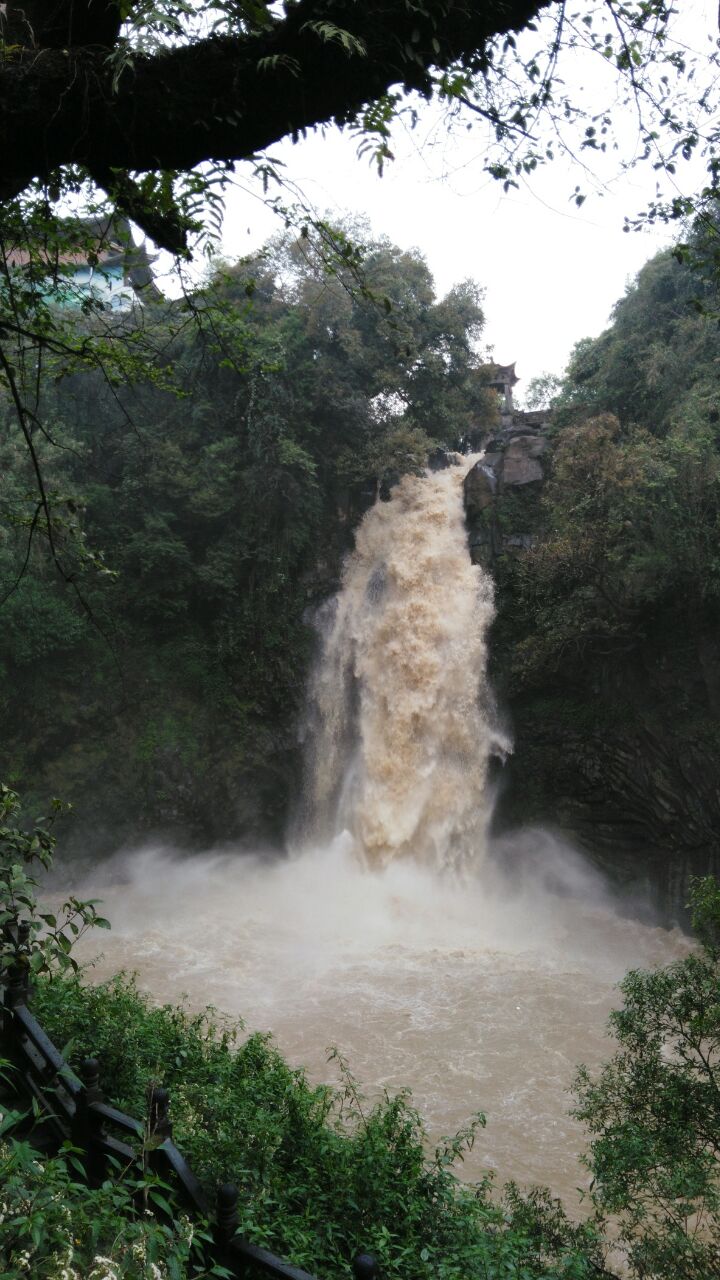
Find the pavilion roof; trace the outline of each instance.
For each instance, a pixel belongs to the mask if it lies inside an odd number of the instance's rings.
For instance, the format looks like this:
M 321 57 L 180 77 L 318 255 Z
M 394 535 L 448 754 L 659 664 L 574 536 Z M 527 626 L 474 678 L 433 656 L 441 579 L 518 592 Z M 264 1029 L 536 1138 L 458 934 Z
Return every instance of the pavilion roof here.
M 515 385 L 519 380 L 515 372 L 515 361 L 513 363 L 505 366 L 501 365 L 493 365 L 494 372 L 489 385 L 494 386 Z

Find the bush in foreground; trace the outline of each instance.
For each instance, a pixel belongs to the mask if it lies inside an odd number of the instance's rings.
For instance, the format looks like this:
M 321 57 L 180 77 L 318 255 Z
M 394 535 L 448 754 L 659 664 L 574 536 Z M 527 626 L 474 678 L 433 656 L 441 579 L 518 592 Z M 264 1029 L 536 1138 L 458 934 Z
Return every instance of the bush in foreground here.
M 576 1280 L 603 1274 L 593 1227 L 571 1225 L 557 1202 L 540 1192 L 527 1199 L 511 1188 L 501 1206 L 492 1199 L 490 1181 L 472 1186 L 461 1184 L 451 1166 L 473 1142 L 481 1117 L 430 1155 L 422 1120 L 405 1093 L 366 1106 L 345 1063 L 340 1058 L 341 1087 L 311 1086 L 302 1071 L 290 1068 L 266 1035 L 242 1039 L 242 1027 L 209 1010 L 197 1015 L 173 1006 L 153 1007 L 128 976 L 120 975 L 104 985 L 87 986 L 76 975 L 39 983 L 33 1007 L 56 1043 L 69 1044 L 73 1060 L 91 1053 L 100 1060 L 103 1084 L 113 1103 L 138 1116 L 143 1115 L 148 1081 L 162 1082 L 171 1091 L 174 1138 L 206 1185 L 230 1179 L 240 1187 L 240 1230 L 247 1238 L 322 1276 L 348 1278 L 351 1256 L 362 1247 L 377 1254 L 386 1280 L 465 1280 L 469 1277 Z
M 625 1006 L 611 1015 L 611 1027 L 619 1047 L 595 1079 L 581 1067 L 575 1085 L 579 1103 L 575 1113 L 591 1134 L 586 1164 L 594 1176 L 593 1200 L 600 1221 L 609 1218 L 625 1250 L 632 1275 L 653 1280 L 707 1280 L 720 1275 L 720 887 L 709 879 L 696 883 L 691 899 L 694 930 L 701 944 L 698 950 L 672 965 L 652 971 L 631 971 L 620 984 Z
M 178 1214 L 169 1224 L 159 1222 L 150 1210 L 139 1212 L 134 1197 L 139 1188 L 137 1176 L 125 1175 L 91 1190 L 79 1175 L 78 1156 L 68 1151 L 57 1157 L 39 1157 L 27 1142 L 0 1139 L 0 1274 L 3 1280 L 120 1280 L 180 1280 L 192 1276 L 194 1280 L 224 1274 L 218 1269 L 207 1269 L 203 1261 L 202 1232 L 184 1216 Z M 141 1188 L 150 1199 L 162 1191 L 146 1182 Z

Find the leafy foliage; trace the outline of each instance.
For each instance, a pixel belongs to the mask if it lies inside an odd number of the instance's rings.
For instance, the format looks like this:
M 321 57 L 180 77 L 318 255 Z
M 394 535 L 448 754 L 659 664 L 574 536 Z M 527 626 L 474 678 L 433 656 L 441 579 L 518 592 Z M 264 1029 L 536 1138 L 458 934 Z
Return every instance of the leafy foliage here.
M 696 871 L 707 870 L 718 824 L 715 778 L 719 759 L 720 664 L 718 660 L 720 491 L 720 406 L 717 383 L 720 336 L 715 316 L 717 288 L 709 271 L 697 273 L 694 264 L 664 252 L 647 264 L 616 307 L 607 331 L 577 345 L 564 384 L 554 399 L 554 420 L 543 461 L 546 481 L 498 497 L 497 523 L 503 533 L 531 535 L 529 547 L 506 545 L 495 566 L 499 609 L 490 650 L 493 675 L 510 708 L 516 728 L 516 752 L 511 767 L 518 782 L 506 802 L 513 821 L 558 823 L 593 849 L 603 848 L 618 870 L 638 869 L 650 848 L 667 850 L 667 858 L 689 856 Z
M 598 1212 L 615 1220 L 634 1275 L 662 1280 L 706 1280 L 720 1269 L 720 1095 L 717 1082 L 720 1063 L 720 974 L 717 940 L 720 927 L 720 888 L 710 879 L 696 885 L 691 897 L 701 948 L 662 970 L 629 972 L 621 984 L 625 1006 L 611 1015 L 611 1027 L 620 1047 L 594 1080 L 584 1067 L 576 1079 L 577 1114 L 592 1135 L 586 1163 L 594 1175 L 593 1199 Z
M 600 655 L 640 647 L 660 610 L 688 610 L 694 618 L 720 604 L 720 562 L 718 558 L 720 458 L 714 432 L 708 425 L 682 424 L 659 440 L 639 426 L 621 432 L 617 420 L 606 414 L 560 431 L 555 442 L 551 479 L 543 495 L 542 519 L 547 531 L 512 569 L 521 600 L 517 608 L 526 610 L 526 635 L 517 643 L 514 662 L 527 679 L 546 670 L 579 666 L 590 653 Z
M 77 964 L 71 953 L 73 943 L 90 927 L 109 927 L 109 922 L 99 915 L 94 901 L 69 898 L 55 914 L 42 910 L 38 903 L 35 865 L 47 871 L 51 866 L 55 841 L 44 818 L 39 818 L 30 832 L 14 825 L 19 816 L 20 804 L 17 794 L 4 784 L 0 784 L 0 971 L 12 964 L 26 978 L 68 969 L 77 970 Z M 61 802 L 53 801 L 54 817 L 64 809 Z
M 694 59 L 675 31 L 672 6 L 661 0 L 547 5 L 520 0 L 476 8 L 440 0 L 414 6 L 369 4 L 352 10 L 332 1 L 273 7 L 261 1 L 198 0 L 182 4 L 157 0 L 128 5 L 56 4 L 51 14 L 10 1 L 0 28 L 0 87 L 10 108 L 3 142 L 8 158 L 0 195 L 13 199 L 38 178 L 56 202 L 81 175 L 90 175 L 126 216 L 132 216 L 161 245 L 184 253 L 188 230 L 197 229 L 204 202 L 213 216 L 232 161 L 252 160 L 280 138 L 332 120 L 350 128 L 380 167 L 390 159 L 389 129 L 395 115 L 417 116 L 413 93 L 439 100 L 453 117 L 485 126 L 485 170 L 509 188 L 560 152 L 596 159 L 624 148 L 626 130 L 614 128 L 631 106 L 639 126 L 626 165 L 643 160 L 673 177 L 682 162 L 704 155 L 709 179 L 697 202 L 710 202 L 717 186 L 717 138 L 710 85 L 716 54 Z M 33 48 L 73 50 L 66 70 L 51 93 L 65 108 L 67 127 L 60 127 L 47 106 L 45 146 L 37 153 L 19 145 L 36 120 Z M 566 63 L 592 58 L 605 89 L 597 104 L 570 90 Z M 645 217 L 682 217 L 694 203 L 674 190 L 666 201 L 659 195 Z M 76 114 L 88 101 L 102 126 L 81 138 Z M 568 197 L 580 206 L 586 197 L 586 169 Z M 136 89 L 147 107 L 140 121 L 127 108 Z M 190 72 L 196 87 L 194 104 L 183 101 Z M 241 67 L 245 88 L 239 99 L 232 77 Z
M 207 1233 L 180 1214 L 168 1225 L 136 1210 L 137 1192 L 164 1199 L 162 1186 L 126 1173 L 94 1190 L 78 1176 L 79 1157 L 70 1148 L 56 1157 L 40 1157 L 27 1142 L 6 1137 L 0 1144 L 0 1260 L 4 1280 L 25 1280 L 29 1274 L 38 1280 L 143 1280 L 180 1280 L 184 1277 L 220 1276 L 227 1273 L 204 1265 L 201 1247 Z
M 556 406 L 550 478 L 544 489 L 535 546 L 500 565 L 514 678 L 524 685 L 540 682 L 561 667 L 568 674 L 581 673 L 589 658 L 604 659 L 640 651 L 662 618 L 664 627 L 689 620 L 698 631 L 711 624 L 720 607 L 720 441 L 716 371 L 720 348 L 717 326 L 706 311 L 716 287 L 668 253 L 651 260 L 616 307 L 611 327 L 601 337 L 578 344 Z
M 717 326 L 711 321 L 718 302 L 717 278 L 702 262 L 712 250 L 717 228 L 702 224 L 692 239 L 694 258 L 678 250 L 662 252 L 649 261 L 615 306 L 610 327 L 596 339 L 582 340 L 575 349 L 558 405 L 560 421 L 574 420 L 600 411 L 614 413 L 624 425 L 636 422 L 658 436 L 686 417 L 705 416 L 714 409 L 716 383 L 715 366 L 718 350 Z

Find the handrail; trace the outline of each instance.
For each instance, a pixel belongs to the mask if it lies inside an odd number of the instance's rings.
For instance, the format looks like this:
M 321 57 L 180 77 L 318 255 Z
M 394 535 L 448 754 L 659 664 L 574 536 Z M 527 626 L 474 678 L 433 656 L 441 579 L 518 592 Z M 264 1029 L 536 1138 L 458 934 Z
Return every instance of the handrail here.
M 144 1135 L 144 1129 L 141 1123 L 112 1106 L 102 1102 L 95 1102 L 90 1104 L 90 1108 L 100 1121 L 114 1124 L 118 1128 L 124 1131 L 142 1139 Z
M 66 1061 L 49 1038 L 26 1004 L 19 1004 L 15 1011 L 15 1018 L 25 1033 L 45 1059 L 48 1065 L 52 1067 L 55 1074 L 61 1077 L 64 1085 L 68 1092 L 75 1096 L 80 1093 L 82 1086 L 79 1080 Z
M 15 965 L 4 985 L 0 985 L 0 1028 L 24 1091 L 37 1101 L 60 1139 L 68 1139 L 84 1153 L 86 1176 L 90 1185 L 99 1185 L 108 1175 L 108 1156 L 125 1165 L 145 1160 L 156 1174 L 171 1174 L 189 1208 L 204 1218 L 213 1219 L 210 1201 L 198 1178 L 172 1138 L 168 1090 L 154 1085 L 149 1091 L 149 1113 L 147 1126 L 106 1102 L 99 1084 L 99 1065 L 95 1058 L 84 1059 L 79 1079 L 28 1007 L 30 989 L 26 971 Z M 276 1280 L 318 1280 L 308 1273 L 259 1246 L 250 1243 L 238 1234 L 238 1189 L 230 1182 L 217 1189 L 213 1235 L 215 1248 L 234 1277 L 246 1276 L 248 1264 Z M 379 1269 L 372 1255 L 360 1253 L 351 1261 L 354 1280 L 379 1280 Z M 106 1130 L 113 1129 L 142 1143 L 140 1152 L 128 1142 L 119 1140 Z M 147 1136 L 160 1140 L 147 1151 L 143 1150 Z

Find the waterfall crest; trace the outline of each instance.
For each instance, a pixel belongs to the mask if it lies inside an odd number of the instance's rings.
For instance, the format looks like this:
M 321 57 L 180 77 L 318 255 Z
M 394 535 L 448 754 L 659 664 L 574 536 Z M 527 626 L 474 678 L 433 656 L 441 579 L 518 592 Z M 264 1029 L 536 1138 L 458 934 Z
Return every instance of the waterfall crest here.
M 492 579 L 470 560 L 463 514 L 462 479 L 477 456 L 443 471 L 402 478 L 387 502 L 379 502 L 366 513 L 357 533 L 355 550 L 347 559 L 340 591 L 321 616 L 322 648 L 312 684 L 308 793 L 309 836 L 323 840 L 348 830 L 360 857 L 372 866 L 382 866 L 403 855 L 436 867 L 459 866 L 482 855 L 488 816 L 486 788 L 488 762 L 492 751 L 510 748 L 494 725 L 486 673 L 486 635 L 494 614 Z

